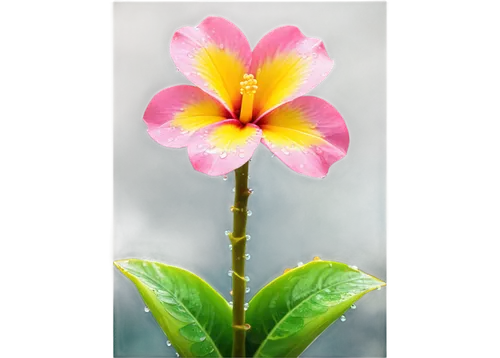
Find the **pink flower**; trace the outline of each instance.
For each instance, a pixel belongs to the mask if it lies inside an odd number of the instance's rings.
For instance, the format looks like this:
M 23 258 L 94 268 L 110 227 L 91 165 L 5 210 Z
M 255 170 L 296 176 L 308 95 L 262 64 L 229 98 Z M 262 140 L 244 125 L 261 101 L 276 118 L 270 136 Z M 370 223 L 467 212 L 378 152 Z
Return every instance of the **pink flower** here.
M 177 148 L 186 147 L 191 163 L 196 170 L 213 176 L 226 174 L 248 162 L 260 141 L 291 169 L 299 173 L 314 177 L 324 177 L 332 164 L 345 156 L 349 145 L 349 134 L 343 119 L 334 107 L 320 98 L 304 95 L 322 81 L 334 66 L 320 40 L 306 37 L 294 26 L 279 27 L 263 37 L 252 52 L 245 36 L 234 24 L 220 17 L 208 17 L 197 27 L 183 27 L 174 34 L 170 48 L 172 57 L 177 67 L 195 86 L 185 85 L 175 86 L 162 90 L 153 97 L 144 114 L 149 133 L 154 140 L 167 147 Z

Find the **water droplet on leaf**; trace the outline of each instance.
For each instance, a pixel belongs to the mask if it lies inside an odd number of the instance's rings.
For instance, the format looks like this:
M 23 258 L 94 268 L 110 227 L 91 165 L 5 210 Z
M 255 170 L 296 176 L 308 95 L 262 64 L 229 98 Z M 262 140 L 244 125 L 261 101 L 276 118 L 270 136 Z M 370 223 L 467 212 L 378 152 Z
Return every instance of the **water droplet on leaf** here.
M 229 305 L 232 307 L 233 306 L 233 302 L 231 301 L 229 301 Z
M 356 310 L 356 305 L 354 304 L 352 304 L 350 308 L 354 310 L 355 308 Z
M 206 340 L 206 336 L 202 336 L 201 338 L 200 336 L 200 341 L 205 341 Z
M 168 339 L 166 342 L 166 345 L 170 347 L 171 345 L 172 347 L 172 344 Z
M 248 309 L 249 305 L 250 304 L 246 303 L 244 305 L 244 310 L 246 311 Z
M 247 216 L 252 216 L 252 211 L 251 210 L 247 210 Z
M 302 262 L 298 262 L 297 265 L 297 267 L 303 266 L 305 264 Z
M 247 286 L 245 290 L 246 293 L 249 293 L 251 289 L 249 289 L 251 288 Z
M 346 321 L 346 318 L 343 314 L 340 318 L 341 321 L 344 322 Z
M 150 310 L 146 305 L 144 308 L 144 312 L 148 313 L 149 311 L 150 313 Z

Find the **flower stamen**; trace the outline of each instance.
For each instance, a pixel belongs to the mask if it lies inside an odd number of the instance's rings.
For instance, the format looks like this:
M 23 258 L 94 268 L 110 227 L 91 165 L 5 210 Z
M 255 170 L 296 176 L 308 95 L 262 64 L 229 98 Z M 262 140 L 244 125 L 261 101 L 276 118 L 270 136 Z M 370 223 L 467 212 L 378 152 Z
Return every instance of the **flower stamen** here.
M 252 118 L 253 110 L 253 105 L 254 95 L 258 88 L 257 81 L 252 74 L 245 74 L 243 77 L 243 81 L 240 82 L 240 92 L 242 95 L 242 102 L 240 112 L 240 121 L 245 124 L 250 122 Z

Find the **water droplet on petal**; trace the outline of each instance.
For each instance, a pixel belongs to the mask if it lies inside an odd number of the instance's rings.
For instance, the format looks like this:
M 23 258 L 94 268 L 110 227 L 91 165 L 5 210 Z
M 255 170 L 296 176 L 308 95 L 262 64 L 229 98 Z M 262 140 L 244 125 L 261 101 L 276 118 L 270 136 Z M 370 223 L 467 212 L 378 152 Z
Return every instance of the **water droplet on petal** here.
M 146 305 L 144 308 L 144 312 L 148 313 L 149 311 L 150 313 L 150 310 Z
M 251 236 L 250 235 L 246 235 L 246 240 L 249 241 L 251 240 Z
M 224 49 L 224 45 L 225 44 L 221 43 L 220 42 L 219 47 L 222 51 Z
M 340 318 L 341 321 L 344 322 L 346 321 L 346 318 L 343 314 Z
M 249 282 L 250 280 L 249 276 L 245 276 L 244 279 L 246 282 Z
M 240 152 L 238 156 L 240 156 L 238 157 L 243 159 L 245 156 L 246 155 L 242 152 Z
M 226 158 L 227 156 L 227 152 L 223 151 L 220 155 L 219 157 L 222 159 Z M 225 177 L 227 180 L 227 175 Z
M 246 293 L 249 293 L 251 291 L 250 287 L 247 286 L 245 290 Z
M 248 309 L 249 305 L 250 304 L 246 303 L 244 305 L 244 310 L 246 311 Z
M 297 265 L 297 267 L 303 266 L 305 264 L 302 262 L 298 262 Z
M 354 310 L 355 308 L 356 310 L 356 305 L 354 304 L 352 304 L 350 308 Z
M 299 166 L 299 168 L 303 169 L 304 168 L 304 164 L 301 163 Z
M 224 180 L 222 181 L 227 181 L 228 180 L 228 176 L 227 175 L 223 175 L 222 179 Z M 221 157 L 222 159 L 222 155 L 221 153 Z
M 321 76 L 326 77 L 328 74 L 328 72 L 325 72 L 321 74 L 323 75 Z
M 246 255 L 245 253 L 245 259 L 248 260 L 251 258 L 251 255 L 247 253 Z
M 192 58 L 194 57 L 193 54 L 189 53 L 188 52 L 187 57 Z
M 318 54 L 317 56 L 317 53 L 312 53 L 313 58 L 317 58 Z
M 281 148 L 282 153 L 286 155 L 288 155 L 291 153 L 285 148 L 287 147 L 282 147 L 284 148 Z
M 232 276 L 233 274 L 233 270 L 229 270 L 228 272 L 228 276 Z
M 252 211 L 251 210 L 247 210 L 247 216 L 252 216 Z
M 166 342 L 166 345 L 170 347 L 171 345 L 172 347 L 172 344 L 168 339 Z

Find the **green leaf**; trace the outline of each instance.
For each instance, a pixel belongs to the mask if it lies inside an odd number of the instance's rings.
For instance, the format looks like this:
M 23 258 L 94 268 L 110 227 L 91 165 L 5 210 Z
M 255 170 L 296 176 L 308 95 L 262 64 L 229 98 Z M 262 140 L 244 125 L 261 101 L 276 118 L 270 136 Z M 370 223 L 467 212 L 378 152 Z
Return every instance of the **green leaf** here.
M 134 283 L 150 311 L 179 354 L 183 357 L 231 357 L 232 341 L 232 315 L 230 306 L 224 298 L 218 294 L 215 290 L 199 277 L 183 269 L 154 262 L 132 259 L 115 261 L 114 264 L 119 270 Z
M 260 290 L 250 302 L 246 315 L 246 322 L 250 324 L 251 328 L 247 333 L 246 348 L 247 356 L 262 357 L 296 357 L 304 351 L 325 329 L 342 315 L 355 302 L 366 293 L 386 285 L 382 281 L 345 264 L 327 261 L 313 261 L 302 266 L 295 268 L 279 277 Z

